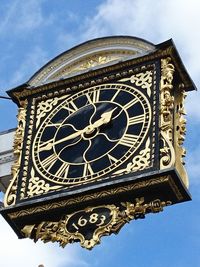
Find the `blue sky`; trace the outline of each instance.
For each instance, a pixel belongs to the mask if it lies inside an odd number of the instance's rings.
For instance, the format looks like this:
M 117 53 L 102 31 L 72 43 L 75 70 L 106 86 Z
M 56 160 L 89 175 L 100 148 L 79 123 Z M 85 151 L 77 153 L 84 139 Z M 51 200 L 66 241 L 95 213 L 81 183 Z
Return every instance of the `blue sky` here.
M 46 0 L 0 0 L 0 95 L 6 95 L 6 90 L 26 82 L 37 70 L 50 60 L 62 52 L 82 42 L 98 37 L 112 35 L 130 35 L 143 38 L 157 44 L 172 37 L 187 69 L 198 88 L 200 84 L 200 54 L 199 50 L 200 34 L 199 28 L 200 22 L 199 12 L 200 8 L 199 0 L 184 1 L 180 0 L 162 0 L 158 1 L 142 0 Z M 113 266 L 118 267 L 125 266 L 150 267 L 181 267 L 200 266 L 200 214 L 199 210 L 200 202 L 200 165 L 199 161 L 200 149 L 199 137 L 200 133 L 200 97 L 198 92 L 191 92 L 186 100 L 187 104 L 187 133 L 185 145 L 187 150 L 186 165 L 190 180 L 190 191 L 194 201 L 166 208 L 163 213 L 155 215 L 147 215 L 145 220 L 133 221 L 122 229 L 118 235 L 102 238 L 102 243 L 91 251 L 84 250 L 78 245 L 68 245 L 65 249 L 59 248 L 57 244 L 44 244 L 39 241 L 36 245 L 30 240 L 18 240 L 10 227 L 0 217 L 0 255 L 2 267 L 36 267 L 42 263 L 47 267 L 88 267 Z M 0 131 L 16 127 L 16 106 L 11 102 L 4 100 L 0 100 Z

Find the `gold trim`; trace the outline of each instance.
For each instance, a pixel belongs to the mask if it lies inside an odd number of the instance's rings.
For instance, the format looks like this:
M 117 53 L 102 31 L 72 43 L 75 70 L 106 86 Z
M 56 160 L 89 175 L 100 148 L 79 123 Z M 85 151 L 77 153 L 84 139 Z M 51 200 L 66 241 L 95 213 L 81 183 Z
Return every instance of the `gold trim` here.
M 160 184 L 167 183 L 172 179 L 171 176 L 162 176 L 164 177 L 153 178 L 146 181 L 143 181 L 135 183 L 130 185 L 122 186 L 106 190 L 101 191 L 96 193 L 81 195 L 83 196 L 72 197 L 66 200 L 63 200 L 56 202 L 48 204 L 44 204 L 37 207 L 31 208 L 26 209 L 14 212 L 12 212 L 8 215 L 10 219 L 14 219 L 25 216 L 42 212 L 47 210 L 51 210 L 59 208 L 64 207 L 70 206 L 89 201 L 92 201 L 96 199 L 102 199 L 106 198 L 110 196 L 117 195 L 126 192 L 132 191 L 138 189 L 144 188 L 150 186 L 158 185 Z M 177 190 L 178 190 L 179 194 L 181 194 L 181 193 L 178 188 L 174 191 L 176 195 L 177 199 L 178 198 L 177 194 Z M 169 183 L 173 190 L 174 187 L 172 183 Z
M 20 187 L 20 193 L 19 195 L 20 199 L 24 199 L 25 197 L 26 190 L 27 180 L 29 174 L 28 171 L 29 163 L 30 153 L 32 142 L 33 127 L 33 123 L 35 114 L 35 98 L 33 98 L 33 101 L 30 110 L 29 120 L 27 132 L 26 139 L 23 138 L 23 142 L 25 147 L 23 162 L 22 181 Z M 27 118 L 26 119 L 27 121 Z
M 170 176 L 169 183 L 170 185 L 177 198 L 179 201 L 183 200 L 183 196 L 180 191 L 179 189 L 172 178 Z
M 27 104 L 28 104 L 27 100 L 22 102 L 21 101 L 21 106 L 18 111 L 18 115 L 17 117 L 18 123 L 18 127 L 15 133 L 14 142 L 13 148 L 14 150 L 15 161 L 11 169 L 12 175 L 13 177 L 9 185 L 4 198 L 4 206 L 7 207 L 15 204 L 16 202 L 17 187 L 18 177 L 19 172 L 21 163 L 24 134 L 26 123 L 26 118 Z M 23 180 L 22 183 L 24 182 Z
M 163 211 L 164 207 L 172 204 L 172 201 L 161 201 L 157 199 L 148 203 L 144 203 L 144 199 L 143 197 L 137 198 L 132 202 L 126 202 L 122 203 L 118 206 L 114 205 L 109 205 L 93 207 L 89 207 L 81 211 L 78 211 L 68 215 L 62 217 L 58 222 L 47 221 L 41 222 L 38 226 L 37 224 L 24 226 L 21 231 L 25 237 L 33 238 L 36 243 L 39 239 L 45 242 L 58 242 L 63 248 L 69 243 L 73 243 L 79 241 L 82 247 L 90 250 L 96 245 L 100 243 L 101 236 L 105 236 L 110 235 L 113 233 L 117 234 L 122 226 L 134 219 L 143 219 L 147 213 L 157 213 Z M 96 227 L 90 239 L 81 232 L 80 228 L 88 225 L 92 224 Z M 109 221 L 105 223 L 106 219 L 105 215 L 98 214 L 97 210 L 103 208 L 110 209 Z M 84 218 L 84 216 L 79 217 L 78 222 L 78 228 L 75 222 L 75 217 L 81 212 L 86 216 L 90 215 L 89 219 Z M 70 219 L 71 219 L 76 230 L 74 231 L 69 231 L 67 227 Z M 99 225 L 97 222 L 101 217 Z M 94 208 L 96 213 L 90 213 L 94 211 Z M 87 229 L 92 233 L 90 228 Z

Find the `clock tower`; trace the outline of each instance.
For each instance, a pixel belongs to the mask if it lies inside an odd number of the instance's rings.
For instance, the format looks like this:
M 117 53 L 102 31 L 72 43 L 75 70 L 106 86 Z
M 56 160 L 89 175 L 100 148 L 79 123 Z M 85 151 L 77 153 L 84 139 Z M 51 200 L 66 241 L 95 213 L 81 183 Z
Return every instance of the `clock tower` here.
M 35 240 L 58 242 L 64 247 L 67 243 L 80 242 L 81 246 L 91 250 L 99 242 L 102 236 L 118 233 L 122 226 L 130 220 L 144 218 L 146 214 L 162 211 L 164 207 L 191 199 L 188 190 L 189 183 L 183 160 L 186 152 L 182 146 L 184 140 L 186 123 L 184 106 L 185 92 L 196 89 L 183 65 L 175 46 L 172 40 L 156 45 L 135 37 L 116 36 L 92 40 L 75 47 L 53 59 L 32 76 L 29 81 L 9 91 L 9 95 L 19 108 L 18 119 L 18 127 L 15 134 L 14 149 L 16 160 L 12 168 L 13 178 L 5 195 L 4 207 L 1 213 L 20 238 L 28 237 Z

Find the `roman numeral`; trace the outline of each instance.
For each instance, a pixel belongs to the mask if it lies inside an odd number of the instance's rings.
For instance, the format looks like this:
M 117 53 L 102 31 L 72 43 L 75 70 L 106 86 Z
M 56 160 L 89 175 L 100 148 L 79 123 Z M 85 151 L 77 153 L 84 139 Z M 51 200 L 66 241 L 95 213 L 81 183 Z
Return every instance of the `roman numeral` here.
M 74 102 L 72 100 L 69 104 L 72 106 L 74 111 L 77 111 L 78 109 Z
M 69 114 L 73 113 L 78 110 L 78 109 L 74 102 L 72 101 L 65 106 L 62 108 L 68 110 Z
M 86 94 L 86 96 L 88 100 L 89 103 L 92 104 L 98 102 L 99 102 L 100 94 L 100 90 L 96 90 L 91 93 Z
M 125 134 L 119 142 L 119 144 L 126 146 L 131 147 L 135 144 L 138 138 L 138 136 L 136 135 L 129 134 Z
M 111 102 L 113 102 L 115 98 L 116 98 L 120 91 L 118 89 L 115 94 L 113 96 L 111 100 Z
M 83 175 L 83 177 L 90 175 L 93 175 L 94 173 L 90 164 L 88 163 L 87 162 L 84 166 Z
M 112 164 L 118 162 L 118 159 L 114 157 L 109 154 L 108 153 L 108 157 L 111 165 Z
M 124 107 L 124 109 L 128 109 L 129 108 L 138 102 L 138 100 L 139 99 L 135 98 L 134 99 L 127 103 Z
M 67 178 L 69 170 L 70 165 L 68 164 L 70 163 L 64 162 L 55 174 L 56 176 L 61 177 Z
M 100 90 L 96 90 L 92 93 L 92 97 L 93 103 L 99 102 L 100 94 Z
M 51 155 L 42 161 L 42 164 L 45 169 L 50 170 L 51 168 L 57 160 L 57 156 L 54 154 Z
M 133 125 L 139 123 L 143 123 L 144 122 L 145 114 L 140 114 L 142 115 L 139 115 L 129 118 L 129 125 Z

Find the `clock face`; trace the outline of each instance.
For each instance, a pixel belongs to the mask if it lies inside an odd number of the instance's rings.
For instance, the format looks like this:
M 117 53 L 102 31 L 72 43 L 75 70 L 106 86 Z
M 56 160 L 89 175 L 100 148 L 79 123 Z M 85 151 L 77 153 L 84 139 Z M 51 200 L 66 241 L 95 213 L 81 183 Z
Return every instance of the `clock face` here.
M 117 83 L 111 83 L 92 87 L 69 96 L 65 98 L 61 97 L 58 103 L 50 112 L 46 114 L 46 118 L 41 123 L 34 139 L 32 156 L 35 167 L 40 174 L 46 179 L 57 184 L 75 185 L 97 180 L 101 177 L 107 175 L 107 176 L 126 161 L 137 150 L 147 134 L 151 121 L 151 109 L 148 100 L 143 93 L 131 86 Z

